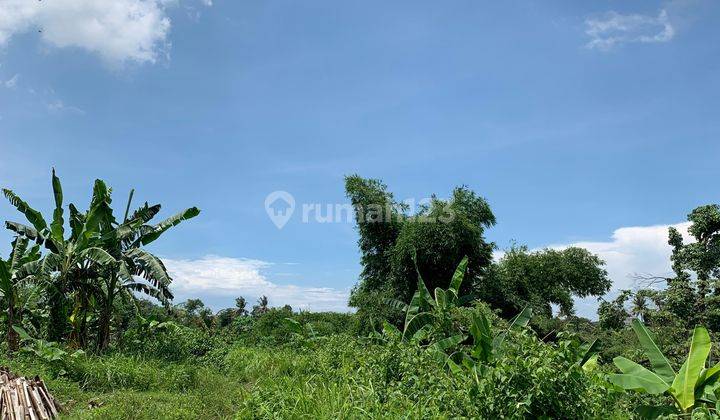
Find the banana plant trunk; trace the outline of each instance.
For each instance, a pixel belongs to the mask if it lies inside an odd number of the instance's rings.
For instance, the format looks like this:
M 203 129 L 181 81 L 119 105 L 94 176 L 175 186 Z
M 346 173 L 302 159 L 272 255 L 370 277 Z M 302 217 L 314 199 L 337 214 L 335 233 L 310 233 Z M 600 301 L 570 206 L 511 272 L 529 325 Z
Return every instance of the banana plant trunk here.
M 15 298 L 12 293 L 9 297 L 8 307 L 7 324 L 7 334 L 8 354 L 10 358 L 15 353 L 19 350 L 19 334 L 12 328 L 15 324 L 16 320 L 15 302 Z
M 104 307 L 99 321 L 98 342 L 98 349 L 100 352 L 104 351 L 108 348 L 110 340 L 110 313 L 111 309 Z
M 98 351 L 103 352 L 109 347 L 110 339 L 110 328 L 114 296 L 114 282 L 110 282 L 108 289 L 108 295 L 102 307 L 102 311 L 100 315 L 98 337 Z

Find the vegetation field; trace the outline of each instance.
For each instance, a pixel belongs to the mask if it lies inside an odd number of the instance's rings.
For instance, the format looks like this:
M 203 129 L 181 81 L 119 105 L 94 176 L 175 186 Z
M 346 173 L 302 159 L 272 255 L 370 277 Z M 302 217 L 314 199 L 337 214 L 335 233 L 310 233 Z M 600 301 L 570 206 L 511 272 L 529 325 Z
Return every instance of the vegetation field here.
M 494 244 L 485 241 L 484 231 L 496 222 L 487 202 L 466 188 L 456 188 L 448 200 L 435 199 L 417 214 L 409 214 L 380 181 L 351 176 L 346 179 L 346 191 L 356 210 L 363 273 L 349 300 L 356 313 L 299 312 L 288 306 L 271 308 L 263 295 L 251 309 L 244 297 L 237 297 L 235 306 L 215 312 L 197 298 L 173 304 L 172 279 L 161 259 L 145 249 L 168 230 L 201 214 L 194 206 L 158 223 L 151 223 L 161 206 L 145 204 L 131 212 L 132 192 L 120 218 L 113 211 L 110 188 L 97 179 L 86 212 L 71 204 L 65 209 L 60 181 L 53 171 L 52 188 L 56 208 L 48 219 L 9 189 L 2 192 L 28 223 L 6 222 L 13 236 L 10 257 L 0 260 L 0 287 L 5 338 L 0 363 L 25 376 L 41 375 L 64 408 L 64 418 L 171 419 L 228 418 L 250 419 L 425 418 L 716 418 L 720 384 L 720 354 L 713 342 L 720 327 L 718 307 L 720 292 L 720 206 L 699 206 L 689 214 L 689 240 L 672 227 L 667 231 L 675 274 L 672 278 L 642 278 L 644 286 L 601 300 L 596 322 L 575 315 L 574 297 L 603 296 L 611 286 L 602 260 L 583 248 L 530 250 L 518 244 L 493 261 Z M 386 209 L 380 221 L 363 209 Z

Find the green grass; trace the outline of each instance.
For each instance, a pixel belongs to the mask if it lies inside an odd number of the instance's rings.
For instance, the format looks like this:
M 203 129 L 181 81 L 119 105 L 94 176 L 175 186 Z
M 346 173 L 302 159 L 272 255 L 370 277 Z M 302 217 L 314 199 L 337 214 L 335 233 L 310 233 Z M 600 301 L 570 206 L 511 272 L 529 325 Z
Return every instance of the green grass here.
M 560 417 L 586 417 L 627 418 L 625 403 L 607 392 L 593 380 L 563 361 L 563 353 L 521 334 L 513 339 L 518 343 L 498 367 L 496 376 L 490 376 L 480 387 L 470 375 L 452 374 L 437 364 L 430 354 L 417 347 L 397 342 L 381 345 L 350 337 L 338 335 L 314 343 L 298 343 L 276 347 L 234 345 L 224 350 L 222 362 L 212 358 L 176 362 L 135 355 L 111 354 L 100 357 L 90 355 L 72 359 L 61 376 L 53 377 L 53 371 L 42 363 L 25 356 L 0 362 L 23 375 L 42 375 L 54 396 L 68 409 L 63 417 L 73 419 L 256 419 L 453 418 L 501 418 L 533 417 L 540 413 L 553 413 Z

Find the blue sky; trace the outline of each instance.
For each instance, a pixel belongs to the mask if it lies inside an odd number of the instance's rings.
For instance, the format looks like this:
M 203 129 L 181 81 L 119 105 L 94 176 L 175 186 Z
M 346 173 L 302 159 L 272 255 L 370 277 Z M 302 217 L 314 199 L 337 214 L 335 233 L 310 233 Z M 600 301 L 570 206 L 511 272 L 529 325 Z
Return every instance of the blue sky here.
M 488 199 L 499 222 L 486 235 L 503 249 L 514 239 L 533 248 L 581 243 L 606 258 L 617 288 L 629 285 L 628 273 L 666 271 L 665 225 L 682 222 L 693 206 L 717 201 L 720 118 L 720 4 L 710 1 L 627 2 L 623 1 L 482 2 L 476 1 L 331 1 L 115 0 L 111 6 L 93 0 L 57 0 L 53 2 L 3 1 L 0 7 L 0 182 L 43 210 L 51 209 L 50 168 L 56 167 L 69 199 L 86 206 L 93 179 L 102 178 L 113 186 L 118 209 L 131 188 L 137 188 L 136 199 L 163 203 L 165 215 L 195 204 L 203 210 L 201 216 L 168 234 L 151 247 L 175 273 L 178 298 L 200 296 L 215 308 L 232 305 L 234 296 L 268 294 L 272 304 L 314 309 L 341 309 L 361 267 L 352 223 L 301 223 L 301 203 L 344 203 L 343 176 L 354 173 L 383 179 L 399 199 L 422 199 L 433 193 L 444 196 L 463 183 Z M 292 219 L 280 230 L 269 220 L 264 204 L 266 196 L 277 189 L 291 193 L 298 205 Z M 0 219 L 18 218 L 8 203 L 0 206 Z M 593 305 L 587 302 L 580 313 L 591 314 Z

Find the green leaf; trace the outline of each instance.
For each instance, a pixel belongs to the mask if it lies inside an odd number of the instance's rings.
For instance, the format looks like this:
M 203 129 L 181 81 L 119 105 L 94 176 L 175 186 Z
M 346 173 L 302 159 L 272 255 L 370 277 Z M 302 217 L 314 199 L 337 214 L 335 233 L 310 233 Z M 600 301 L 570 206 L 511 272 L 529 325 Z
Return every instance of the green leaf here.
M 125 289 L 143 293 L 158 300 L 165 306 L 169 306 L 168 298 L 161 291 L 150 285 L 144 283 L 136 282 L 132 282 L 130 283 L 126 283 L 121 286 Z
M 640 343 L 645 351 L 647 355 L 654 372 L 666 382 L 671 383 L 675 377 L 675 372 L 653 339 L 650 332 L 646 328 L 641 321 L 633 318 L 632 327 L 636 334 Z
M 461 335 L 455 335 L 438 341 L 432 344 L 430 347 L 443 352 L 446 350 L 456 346 L 465 340 L 466 336 L 459 334 Z
M 448 309 L 448 300 L 446 292 L 441 288 L 437 287 L 434 291 L 436 307 L 437 307 L 442 310 Z
M 697 386 L 703 385 L 707 385 L 716 383 L 720 377 L 720 362 L 710 368 L 705 370 L 701 373 L 701 378 Z
M 517 328 L 525 328 L 529 323 L 533 315 L 531 306 L 526 306 L 520 313 L 513 318 L 510 324 L 510 329 Z
M 614 363 L 624 374 L 614 374 L 609 377 L 610 382 L 624 389 L 642 391 L 652 394 L 661 394 L 669 389 L 670 385 L 660 377 L 653 372 L 634 362 L 621 356 L 619 356 L 613 359 Z
M 493 341 L 493 347 L 496 349 L 500 349 L 502 346 L 506 337 L 510 330 L 515 329 L 525 328 L 529 323 L 529 322 L 532 317 L 532 307 L 526 306 L 523 310 L 510 321 L 510 324 L 507 330 L 499 334 Z
M 9 263 L 1 259 L 0 260 L 0 289 L 3 293 L 5 295 L 9 294 L 12 288 L 12 284 L 11 279 L 12 279 L 12 275 L 8 267 Z
M 62 242 L 64 238 L 64 227 L 63 210 L 62 206 L 63 202 L 63 196 L 62 187 L 59 179 L 56 175 L 54 167 L 52 170 L 52 182 L 55 204 L 55 208 L 53 212 L 53 220 L 50 226 L 51 235 L 54 240 L 58 242 Z
M 126 254 L 126 260 L 130 259 L 133 265 L 132 274 L 138 276 L 142 277 L 151 283 L 156 287 L 161 290 L 168 299 L 172 299 L 172 294 L 168 288 L 172 280 L 166 268 L 160 259 L 150 253 L 139 248 L 135 248 Z
M 388 305 L 390 308 L 402 311 L 406 311 L 408 309 L 408 305 L 401 301 L 397 299 L 391 298 L 386 298 L 384 301 L 386 305 Z
M 595 370 L 596 369 L 598 365 L 599 353 L 595 353 L 581 365 L 582 369 L 586 372 L 591 372 Z
M 32 208 L 24 201 L 10 190 L 8 189 L 2 189 L 3 193 L 12 205 L 17 208 L 17 210 L 24 214 L 27 219 L 39 233 L 48 228 L 47 224 L 42 216 L 42 214 Z
M 434 319 L 431 313 L 423 312 L 417 314 L 413 316 L 405 326 L 403 334 L 403 339 L 407 340 L 415 335 L 415 333 L 425 326 L 431 323 Z
M 468 258 L 466 255 L 461 261 L 457 267 L 453 275 L 449 288 L 449 290 L 453 290 L 458 295 L 460 287 L 465 275 L 468 263 Z
M 413 257 L 413 260 L 417 274 L 417 290 L 419 297 L 419 301 L 420 305 L 425 304 L 428 306 L 434 306 L 435 302 L 426 286 L 418 267 L 416 257 Z
M 298 321 L 291 318 L 284 318 L 283 320 L 283 324 L 294 333 L 302 335 L 304 331 L 302 326 Z
M 398 328 L 394 325 L 390 324 L 387 320 L 383 320 L 382 328 L 383 330 L 383 334 L 388 337 L 394 339 L 398 339 L 401 337 L 401 333 Z
M 175 226 L 186 220 L 193 218 L 200 214 L 200 210 L 196 207 L 191 207 L 161 222 L 153 228 L 151 232 L 144 234 L 141 238 L 142 245 L 147 245 L 155 240 L 170 228 Z
M 483 362 L 489 361 L 492 355 L 492 345 L 493 340 L 490 328 L 490 324 L 486 317 L 482 314 L 472 313 L 472 323 L 470 328 L 470 332 L 473 337 L 473 356 Z
M 12 326 L 13 330 L 15 330 L 18 334 L 22 340 L 26 340 L 35 341 L 35 339 L 30 336 L 24 329 L 18 326 Z
M 599 346 L 599 340 L 595 339 L 587 348 L 584 353 L 579 363 L 581 367 L 584 367 L 587 362 L 594 356 L 597 362 L 597 357 Z
M 705 366 L 705 362 L 709 354 L 711 345 L 709 334 L 704 327 L 698 326 L 694 330 L 689 352 L 688 357 L 675 378 L 672 384 L 672 392 L 679 404 L 682 410 L 686 410 L 694 405 L 695 401 L 695 388 L 701 373 Z
M 108 252 L 101 248 L 97 247 L 92 247 L 84 250 L 80 253 L 81 258 L 86 258 L 99 265 L 104 266 L 110 265 L 116 263 L 115 258 L 111 256 Z

